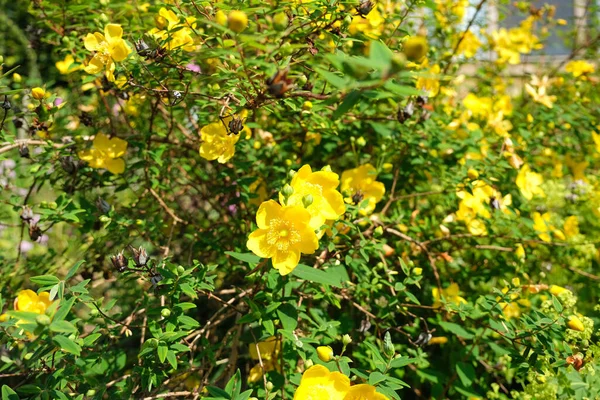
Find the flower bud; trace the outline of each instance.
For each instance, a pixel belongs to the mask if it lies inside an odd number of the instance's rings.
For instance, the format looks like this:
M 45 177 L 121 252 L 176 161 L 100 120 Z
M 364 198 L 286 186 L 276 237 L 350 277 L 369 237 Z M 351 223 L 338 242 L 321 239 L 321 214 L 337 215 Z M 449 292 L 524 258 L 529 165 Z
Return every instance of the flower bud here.
M 215 16 L 215 20 L 218 24 L 223 26 L 227 25 L 227 15 L 221 10 L 220 10 L 216 12 Z
M 570 315 L 567 325 L 570 329 L 582 332 L 586 329 L 585 328 L 583 322 L 576 316 L 572 315 L 571 317 Z
M 294 192 L 293 188 L 288 184 L 287 184 L 283 187 L 282 192 L 282 193 L 285 198 L 289 198 Z
M 351 343 L 352 343 L 352 339 L 348 334 L 344 334 L 342 338 L 342 342 L 345 347 Z
M 317 350 L 317 354 L 320 360 L 324 362 L 328 362 L 332 360 L 334 356 L 334 354 L 333 349 L 329 346 L 318 346 L 316 350 Z
M 305 368 L 307 369 L 313 366 L 314 364 L 314 363 L 311 359 L 305 361 Z
M 289 18 L 288 17 L 284 12 L 280 12 L 280 13 L 275 14 L 274 18 L 273 16 L 274 27 L 279 30 L 283 30 L 284 29 L 288 26 L 289 22 Z
M 308 111 L 312 109 L 313 107 L 313 106 L 312 102 L 308 101 L 305 101 L 302 106 L 302 108 L 304 111 Z
M 184 273 L 185 272 L 185 268 L 182 266 L 178 266 L 177 269 L 177 273 L 180 275 Z
M 417 267 L 413 269 L 413 274 L 417 276 L 420 276 L 422 273 L 422 268 L 418 267 Z
M 306 194 L 308 195 L 303 196 L 302 201 L 305 208 L 307 208 L 312 204 L 313 204 L 314 199 L 312 195 L 310 194 Z
M 479 172 L 476 170 L 471 168 L 467 171 L 467 175 L 469 179 L 474 180 L 478 178 L 479 176 Z
M 19 83 L 23 80 L 22 79 L 21 75 L 17 73 L 13 73 L 13 80 L 15 83 Z
M 46 93 L 44 89 L 39 87 L 36 87 L 32 89 L 31 92 L 32 97 L 33 97 L 38 100 L 42 100 L 44 98 L 45 94 Z
M 230 12 L 227 19 L 228 26 L 233 32 L 239 33 L 246 29 L 248 24 L 248 18 L 245 12 L 236 10 Z
M 159 343 L 157 339 L 155 338 L 151 338 L 146 341 L 146 342 L 150 348 L 157 348 Z
M 551 285 L 549 289 L 550 293 L 556 296 L 566 292 L 571 292 L 567 289 L 559 286 L 553 285 Z
M 37 324 L 42 326 L 46 326 L 50 325 L 51 322 L 50 317 L 44 314 L 41 314 L 37 316 L 36 319 Z
M 165 308 L 161 310 L 161 316 L 165 318 L 167 318 L 171 315 L 171 311 L 169 309 Z
M 377 237 L 381 237 L 383 234 L 383 228 L 382 226 L 378 226 L 374 231 L 374 236 Z
M 366 141 L 363 136 L 359 137 L 356 141 L 356 144 L 360 147 L 364 147 L 366 145 Z
M 268 381 L 266 384 L 266 389 L 269 391 L 273 390 L 274 386 L 272 382 Z
M 384 350 L 385 354 L 391 357 L 395 354 L 395 350 L 393 342 L 392 342 L 390 333 L 387 331 L 384 337 Z

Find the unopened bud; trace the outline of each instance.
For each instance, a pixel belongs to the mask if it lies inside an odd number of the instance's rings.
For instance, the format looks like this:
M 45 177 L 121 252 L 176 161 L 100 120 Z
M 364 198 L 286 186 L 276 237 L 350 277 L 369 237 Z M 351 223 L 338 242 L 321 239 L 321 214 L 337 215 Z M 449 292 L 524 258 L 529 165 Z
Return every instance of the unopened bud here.
M 342 342 L 345 347 L 351 343 L 352 343 L 352 339 L 348 334 L 344 334 L 342 338 Z
M 266 389 L 269 391 L 273 390 L 274 386 L 272 382 L 268 381 L 266 385 Z
M 313 204 L 314 199 L 312 195 L 310 194 L 306 194 L 308 195 L 303 196 L 302 201 L 305 208 L 307 208 L 311 205 Z
M 374 231 L 374 235 L 375 237 L 379 237 L 383 235 L 383 228 L 382 226 L 378 226 Z
M 161 316 L 165 318 L 167 318 L 171 315 L 171 311 L 169 309 L 165 308 L 161 310 Z
M 282 192 L 282 193 L 285 198 L 289 198 L 294 192 L 293 188 L 288 184 L 287 184 L 283 187 Z
M 387 331 L 384 337 L 384 350 L 385 354 L 391 357 L 395 354 L 395 350 L 394 345 L 391 339 L 391 336 L 389 331 Z
M 317 354 L 320 360 L 324 362 L 328 362 L 332 360 L 334 356 L 334 354 L 333 349 L 329 346 L 318 346 L 316 350 L 317 350 Z

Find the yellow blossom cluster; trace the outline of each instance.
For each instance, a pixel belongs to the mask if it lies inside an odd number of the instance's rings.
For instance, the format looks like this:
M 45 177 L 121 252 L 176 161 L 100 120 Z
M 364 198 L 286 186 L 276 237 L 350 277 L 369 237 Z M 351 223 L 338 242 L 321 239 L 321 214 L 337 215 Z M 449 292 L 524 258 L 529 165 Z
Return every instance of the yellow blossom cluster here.
M 123 33 L 122 27 L 117 24 L 107 24 L 104 30 L 104 34 L 97 32 L 87 35 L 84 40 L 85 49 L 94 53 L 92 58 L 84 69 L 88 74 L 96 74 L 100 72 L 105 71 L 106 76 L 109 81 L 114 82 L 115 62 L 119 62 L 125 60 L 132 50 L 122 37 Z
M 301 253 L 306 254 L 313 254 L 318 249 L 318 238 L 316 233 L 327 220 L 336 220 L 344 213 L 346 208 L 341 193 L 336 189 L 339 185 L 339 176 L 328 168 L 314 173 L 309 165 L 304 165 L 294 176 L 290 184 L 279 196 L 280 203 L 270 200 L 262 203 L 257 213 L 256 218 L 258 228 L 248 236 L 247 246 L 252 252 L 260 257 L 271 259 L 274 268 L 278 270 L 281 275 L 287 275 L 295 269 L 299 262 Z
M 220 163 L 225 163 L 232 158 L 235 153 L 235 145 L 238 141 L 242 132 L 247 139 L 253 134 L 247 126 L 243 125 L 247 116 L 247 110 L 242 110 L 239 115 L 230 115 L 225 117 L 220 120 L 209 124 L 201 128 L 200 133 L 201 144 L 199 150 L 200 156 L 210 161 L 216 160 Z M 232 124 L 237 122 L 242 125 L 241 131 L 235 131 L 231 129 Z
M 456 213 L 456 220 L 463 221 L 471 234 L 478 236 L 482 236 L 487 234 L 487 228 L 481 218 L 486 219 L 491 218 L 491 211 L 492 207 L 508 212 L 507 206 L 512 205 L 512 198 L 510 194 L 502 197 L 501 193 L 485 182 L 481 180 L 476 180 L 472 182 L 472 188 L 470 192 L 463 186 L 457 191 L 457 195 L 460 200 L 458 211 Z
M 196 17 L 187 17 L 182 21 L 173 11 L 163 7 L 155 17 L 155 27 L 147 33 L 156 39 L 164 43 L 164 49 L 171 50 L 182 49 L 185 51 L 194 51 L 196 48 L 192 35 L 196 26 Z
M 499 30 L 492 32 L 489 41 L 492 47 L 496 52 L 498 56 L 496 62 L 499 64 L 511 64 L 515 65 L 521 63 L 521 54 L 528 54 L 543 47 L 538 38 L 533 32 L 533 26 L 536 19 L 532 16 L 522 21 L 519 27 L 509 29 L 501 28 Z

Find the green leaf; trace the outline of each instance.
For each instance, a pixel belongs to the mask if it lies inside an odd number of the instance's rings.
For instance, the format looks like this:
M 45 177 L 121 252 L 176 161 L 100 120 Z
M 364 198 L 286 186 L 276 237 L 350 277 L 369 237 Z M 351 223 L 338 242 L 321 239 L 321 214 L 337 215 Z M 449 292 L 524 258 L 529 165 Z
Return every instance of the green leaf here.
M 85 261 L 83 260 L 79 261 L 67 272 L 67 274 L 64 280 L 66 281 L 73 277 L 76 273 L 79 268 Z
M 470 339 L 474 337 L 474 335 L 466 330 L 458 324 L 444 321 L 442 321 L 438 324 L 446 331 L 452 333 L 465 339 Z
M 553 305 L 557 312 L 560 313 L 563 311 L 563 307 L 559 300 L 558 300 L 556 296 L 552 295 L 552 299 Z
M 83 339 L 83 346 L 91 346 L 96 340 L 102 336 L 102 334 L 98 333 L 93 333 Z
M 386 375 L 382 374 L 381 372 L 375 371 L 376 372 L 372 372 L 369 376 L 368 382 L 370 385 L 374 386 L 381 382 L 386 380 L 387 379 Z
M 2 389 L 2 400 L 19 400 L 19 397 L 16 392 L 12 390 L 9 386 L 3 384 Z
M 76 333 L 77 331 L 76 327 L 71 323 L 67 321 L 63 320 L 58 320 L 60 321 L 53 321 L 50 326 L 50 330 L 53 332 L 66 333 Z
M 157 354 L 159 359 L 161 363 L 164 363 L 166 359 L 168 351 L 168 346 L 165 344 L 159 344 L 159 346 L 157 348 Z
M 177 369 L 177 358 L 175 353 L 171 350 L 169 350 L 166 355 L 166 357 L 168 361 L 173 368 L 173 369 Z
M 317 283 L 324 285 L 328 285 L 336 287 L 342 287 L 341 277 L 337 274 L 328 272 L 329 270 L 326 271 L 314 268 L 301 264 L 300 264 L 293 270 L 292 274 L 298 278 Z
M 347 81 L 343 78 L 339 76 L 334 73 L 320 68 L 315 68 L 316 72 L 320 74 L 327 82 L 336 87 L 342 89 L 340 88 L 345 88 L 347 85 Z
M 79 356 L 81 352 L 81 347 L 72 340 L 65 336 L 60 335 L 58 336 L 54 336 L 52 340 L 64 351 L 75 355 Z
M 289 330 L 295 330 L 297 326 L 298 312 L 296 308 L 290 303 L 286 303 L 282 305 L 277 309 L 277 314 L 282 324 L 284 329 Z
M 30 278 L 30 281 L 40 286 L 53 286 L 59 283 L 60 281 L 58 278 L 52 275 L 39 275 L 41 276 L 37 276 Z
M 177 317 L 178 322 L 185 326 L 195 328 L 200 326 L 200 323 L 194 319 L 188 316 L 182 315 Z
M 60 321 L 66 318 L 75 301 L 75 297 L 71 297 L 70 299 L 62 302 L 59 308 L 53 317 L 53 321 Z
M 217 397 L 219 399 L 224 399 L 231 400 L 231 398 L 229 394 L 225 391 L 224 390 L 217 387 L 209 386 L 205 387 L 209 393 L 213 396 Z
M 378 69 L 383 69 L 390 65 L 393 55 L 392 51 L 382 42 L 374 40 L 370 42 L 369 53 L 369 58 L 372 63 L 373 64 L 377 65 Z
M 183 302 L 181 303 L 175 304 L 175 307 L 183 311 L 197 307 L 196 304 L 189 302 Z
M 465 387 L 469 387 L 472 383 L 475 378 L 475 370 L 472 365 L 466 363 L 460 362 L 456 364 L 456 371 L 461 381 Z
M 332 114 L 332 118 L 334 121 L 337 120 L 356 105 L 356 103 L 360 100 L 362 93 L 357 90 L 353 90 L 345 97 L 343 101 Z
M 254 265 L 259 263 L 261 258 L 257 256 L 252 253 L 240 253 L 228 251 L 224 253 L 234 258 L 247 263 L 249 264 L 253 264 Z

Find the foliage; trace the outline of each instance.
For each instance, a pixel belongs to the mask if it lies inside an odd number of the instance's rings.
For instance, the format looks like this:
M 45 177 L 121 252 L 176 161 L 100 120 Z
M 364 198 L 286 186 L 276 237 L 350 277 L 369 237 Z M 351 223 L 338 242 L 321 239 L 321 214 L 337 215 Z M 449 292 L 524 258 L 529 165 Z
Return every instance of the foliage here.
M 578 23 L 557 18 L 553 6 L 467 0 L 216 2 L 203 1 L 35 0 L 30 3 L 3 1 L 0 30 L 8 39 L 0 44 L 0 249 L 0 308 L 0 376 L 2 399 L 204 398 L 209 399 L 398 399 L 402 398 L 579 399 L 600 397 L 598 323 L 600 182 L 596 176 L 600 156 L 599 79 L 594 63 L 599 41 L 595 9 L 588 4 L 586 37 L 577 34 Z M 558 37 L 574 50 L 558 61 L 544 52 Z M 511 26 L 489 24 L 492 8 L 519 21 Z

